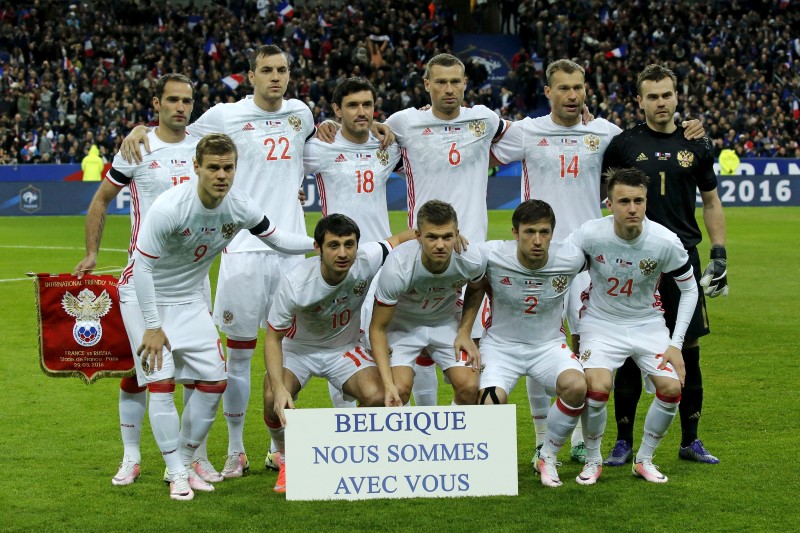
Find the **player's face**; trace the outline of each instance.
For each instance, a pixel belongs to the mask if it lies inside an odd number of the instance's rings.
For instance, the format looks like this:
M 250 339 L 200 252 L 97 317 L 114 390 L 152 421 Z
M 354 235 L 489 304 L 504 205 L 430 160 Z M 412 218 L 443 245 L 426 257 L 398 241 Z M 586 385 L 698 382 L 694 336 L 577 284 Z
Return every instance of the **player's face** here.
M 575 126 L 581 121 L 581 112 L 585 99 L 585 81 L 584 76 L 579 70 L 568 74 L 563 71 L 555 71 L 551 79 L 551 85 L 545 87 L 545 95 L 550 101 L 553 120 L 558 124 L 564 126 Z
M 193 108 L 192 87 L 186 83 L 173 80 L 165 84 L 164 91 L 160 99 L 155 97 L 153 99 L 153 107 L 159 114 L 159 126 L 174 131 L 184 131 L 188 124 Z
M 457 117 L 461 106 L 463 102 L 466 85 L 466 79 L 464 75 L 464 69 L 458 64 L 450 66 L 433 65 L 429 73 L 429 78 L 424 80 L 425 89 L 430 95 L 432 108 L 439 118 L 451 119 Z
M 455 246 L 458 233 L 456 222 L 452 222 L 444 225 L 422 224 L 416 231 L 416 236 L 422 247 L 422 261 L 424 266 L 432 273 L 438 273 L 442 272 L 447 268 Z
M 657 81 L 647 80 L 643 81 L 641 87 L 641 94 L 637 98 L 640 108 L 644 111 L 647 123 L 654 129 L 658 131 L 674 130 L 675 126 L 673 120 L 677 105 L 677 99 L 675 90 L 672 80 L 668 77 Z
M 609 197 L 607 201 L 607 206 L 613 215 L 615 232 L 623 239 L 632 239 L 638 236 L 641 232 L 646 209 L 646 201 L 647 191 L 643 186 L 634 187 L 625 185 L 615 185 L 609 193 Z
M 288 63 L 284 54 L 275 54 L 268 56 L 259 56 L 256 61 L 256 70 L 247 72 L 249 80 L 254 89 L 254 98 L 258 106 L 270 111 L 276 111 L 280 109 L 283 97 L 287 89 L 290 75 Z
M 366 140 L 373 121 L 374 101 L 371 91 L 364 90 L 343 97 L 341 108 L 334 103 L 333 108 L 337 116 L 341 121 L 343 130 L 349 137 L 361 140 Z
M 517 256 L 521 264 L 527 268 L 540 268 L 546 264 L 548 259 L 548 251 L 553 235 L 553 229 L 550 220 L 540 220 L 532 223 L 520 223 L 519 229 L 512 229 L 517 245 Z
M 321 259 L 321 272 L 325 280 L 330 283 L 337 283 L 343 279 L 347 274 L 352 266 L 355 259 L 358 248 L 358 242 L 355 234 L 339 236 L 326 232 L 324 238 L 323 244 L 321 247 L 315 242 L 315 248 Z
M 233 152 L 227 154 L 217 155 L 205 154 L 201 165 L 194 159 L 194 168 L 198 178 L 198 193 L 203 204 L 207 208 L 213 208 L 219 205 L 228 193 L 233 183 L 236 166 L 236 158 Z

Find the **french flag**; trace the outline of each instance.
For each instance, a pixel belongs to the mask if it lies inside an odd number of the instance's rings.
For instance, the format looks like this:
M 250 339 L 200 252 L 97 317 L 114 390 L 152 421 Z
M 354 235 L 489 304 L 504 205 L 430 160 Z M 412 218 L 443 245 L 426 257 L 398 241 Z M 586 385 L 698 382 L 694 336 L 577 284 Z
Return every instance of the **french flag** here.
M 93 45 L 90 37 L 87 37 L 84 44 L 84 53 L 85 57 L 92 57 L 94 54 Z
M 220 81 L 232 90 L 234 90 L 240 85 L 244 82 L 244 75 L 240 74 L 231 74 Z
M 305 39 L 305 35 L 302 30 L 298 27 L 293 34 L 293 39 L 299 43 L 304 41 Z
M 796 97 L 793 101 L 792 108 L 792 116 L 794 120 L 799 120 L 800 118 L 800 105 L 797 98 Z
M 70 71 L 71 73 L 74 69 L 74 68 L 70 60 L 66 57 L 64 57 L 62 62 L 62 66 L 63 70 Z
M 606 58 L 622 58 L 627 55 L 628 47 L 627 45 L 620 45 L 620 46 L 606 53 Z
M 159 32 L 162 32 L 166 31 L 166 27 L 161 17 L 159 15 L 158 20 L 158 28 Z
M 312 52 L 310 42 L 308 38 L 306 38 L 304 45 L 303 53 L 306 58 L 311 58 L 312 56 Z
M 216 61 L 220 61 L 220 56 L 217 47 L 215 43 L 211 37 L 209 37 L 204 47 L 205 52 L 210 56 Z
M 294 10 L 292 5 L 286 0 L 280 2 L 276 7 L 276 11 L 280 16 L 285 17 L 291 18 L 294 14 Z
M 321 12 L 318 16 L 318 22 L 320 27 L 327 28 L 332 27 L 332 24 L 326 22 L 322 13 Z

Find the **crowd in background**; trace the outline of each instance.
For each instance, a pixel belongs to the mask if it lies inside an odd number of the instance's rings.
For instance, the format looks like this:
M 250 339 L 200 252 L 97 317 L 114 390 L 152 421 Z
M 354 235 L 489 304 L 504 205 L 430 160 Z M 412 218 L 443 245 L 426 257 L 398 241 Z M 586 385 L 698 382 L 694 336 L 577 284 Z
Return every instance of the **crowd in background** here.
M 202 7 L 183 7 L 153 0 L 98 0 L 86 3 L 57 0 L 34 0 L 30 3 L 0 2 L 0 163 L 79 163 L 95 144 L 103 160 L 110 161 L 127 132 L 136 124 L 153 122 L 152 90 L 159 75 L 179 71 L 198 83 L 192 120 L 217 103 L 245 98 L 250 89 L 246 81 L 249 51 L 261 43 L 275 43 L 292 55 L 292 80 L 286 95 L 307 102 L 318 122 L 331 115 L 330 96 L 338 81 L 357 74 L 371 79 L 377 89 L 376 118 L 381 121 L 397 110 L 428 104 L 422 78 L 424 64 L 432 55 L 452 50 L 458 20 L 449 0 L 397 0 L 309 1 L 301 8 L 283 0 L 220 0 Z M 633 1 L 595 0 L 493 0 L 479 4 L 485 18 L 495 9 L 504 33 L 518 35 L 520 50 L 508 59 L 510 73 L 501 84 L 487 84 L 487 72 L 480 63 L 467 61 L 468 104 L 486 104 L 510 120 L 547 112 L 543 70 L 548 62 L 567 56 L 586 67 L 587 104 L 593 113 L 626 128 L 645 120 L 636 103 L 635 75 L 648 63 L 665 63 L 679 75 L 679 114 L 701 119 L 717 149 L 732 148 L 741 156 L 800 157 L 797 139 L 800 116 L 800 6 L 788 0 L 695 2 L 690 0 Z M 474 30 L 487 30 L 478 18 Z

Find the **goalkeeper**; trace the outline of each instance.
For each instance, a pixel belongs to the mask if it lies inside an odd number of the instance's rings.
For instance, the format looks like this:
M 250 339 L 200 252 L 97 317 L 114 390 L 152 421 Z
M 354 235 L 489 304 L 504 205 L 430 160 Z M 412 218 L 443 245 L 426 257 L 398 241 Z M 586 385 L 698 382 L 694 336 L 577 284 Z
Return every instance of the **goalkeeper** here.
M 682 438 L 678 456 L 683 459 L 713 464 L 720 460 L 708 452 L 698 437 L 698 428 L 703 400 L 702 380 L 699 361 L 700 350 L 698 339 L 710 332 L 703 294 L 711 298 L 728 294 L 726 262 L 726 225 L 713 168 L 714 159 L 713 150 L 708 139 L 686 140 L 682 129 L 674 120 L 677 104 L 677 78 L 672 71 L 659 65 L 649 65 L 639 75 L 637 81 L 637 100 L 647 122 L 625 131 L 612 140 L 604 155 L 603 168 L 622 167 L 636 167 L 649 175 L 646 216 L 677 234 L 688 253 L 700 291 L 696 309 L 688 329 L 682 351 L 686 369 L 686 378 L 680 405 Z M 642 382 L 638 368 L 629 358 L 617 372 L 615 384 L 615 414 L 618 432 L 616 445 L 604 463 L 610 466 L 620 466 L 631 460 L 634 420 Z M 659 287 L 666 322 L 671 334 L 674 326 L 680 292 L 672 279 L 666 275 Z M 702 271 L 697 246 L 701 242 L 702 234 L 695 218 L 696 192 L 699 188 L 702 204 L 702 217 L 711 245 L 711 263 Z

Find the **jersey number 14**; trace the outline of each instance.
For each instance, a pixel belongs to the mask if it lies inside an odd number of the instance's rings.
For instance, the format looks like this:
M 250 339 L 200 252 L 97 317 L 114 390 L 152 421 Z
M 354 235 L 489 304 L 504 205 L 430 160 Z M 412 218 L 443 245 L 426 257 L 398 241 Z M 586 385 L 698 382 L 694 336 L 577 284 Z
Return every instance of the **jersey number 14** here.
M 560 164 L 560 178 L 564 179 L 568 173 L 570 175 L 575 179 L 577 179 L 579 171 L 579 155 L 574 155 L 567 163 L 567 157 L 563 154 L 559 154 Z

